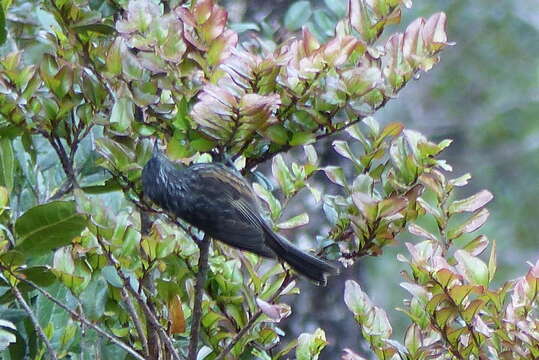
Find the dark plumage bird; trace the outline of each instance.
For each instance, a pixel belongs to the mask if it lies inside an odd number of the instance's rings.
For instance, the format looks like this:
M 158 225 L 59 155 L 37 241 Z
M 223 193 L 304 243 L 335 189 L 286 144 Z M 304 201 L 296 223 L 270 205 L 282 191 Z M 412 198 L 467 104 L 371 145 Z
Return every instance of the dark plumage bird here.
M 189 166 L 180 166 L 167 159 L 159 150 L 156 143 L 154 147 L 153 156 L 144 167 L 142 175 L 143 192 L 159 206 L 201 230 L 210 236 L 231 246 L 269 258 L 277 257 L 287 263 L 300 274 L 320 284 L 325 284 L 327 275 L 339 273 L 337 268 L 301 250 L 285 239 L 274 232 L 261 215 L 258 201 L 247 181 L 236 171 L 217 163 L 202 163 Z

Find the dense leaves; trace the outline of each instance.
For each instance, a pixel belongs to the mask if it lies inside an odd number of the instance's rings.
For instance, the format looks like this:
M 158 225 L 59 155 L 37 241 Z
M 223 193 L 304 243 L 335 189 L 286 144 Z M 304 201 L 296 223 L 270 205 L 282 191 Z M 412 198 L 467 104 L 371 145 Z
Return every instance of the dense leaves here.
M 323 209 L 328 222 L 316 228 L 317 255 L 349 266 L 366 255 L 378 256 L 406 230 L 418 241 L 405 244 L 410 255 L 398 257 L 409 266 L 402 287 L 412 294 L 401 309 L 411 320 L 403 345 L 392 339 L 392 326 L 386 312 L 375 304 L 356 281 L 347 281 L 344 298 L 377 358 L 483 358 L 488 351 L 501 358 L 538 357 L 535 313 L 538 266 L 534 264 L 526 276 L 497 290 L 490 290 L 497 264 L 494 246 L 487 261 L 479 257 L 489 245 L 487 237 L 464 238 L 482 227 L 489 215 L 484 206 L 494 197 L 486 189 L 462 200 L 453 200 L 455 187 L 466 186 L 469 176 L 447 180 L 452 167 L 438 157 L 451 141 L 434 142 L 398 122 L 381 125 L 372 116 L 422 71 L 429 71 L 439 60 L 439 52 L 449 44 L 444 12 L 414 20 L 401 32 L 382 36 L 387 26 L 400 22 L 402 8 L 412 2 L 393 0 L 349 0 L 347 8 L 327 0 L 331 13 L 300 0 L 292 5 L 283 18 L 285 28 L 298 33 L 277 44 L 260 33 L 243 44 L 229 23 L 227 11 L 212 0 L 159 2 L 150 0 L 78 2 L 54 0 L 4 2 L 7 24 L 0 15 L 0 43 L 7 25 L 7 44 L 0 62 L 0 311 L 0 348 L 3 358 L 78 358 L 86 354 L 102 354 L 102 358 L 173 359 L 285 358 L 318 359 L 329 341 L 321 328 L 285 344 L 280 324 L 294 311 L 280 296 L 298 294 L 294 274 L 277 263 L 212 242 L 206 283 L 195 288 L 195 280 L 204 265 L 200 232 L 149 204 L 140 190 L 140 171 L 151 155 L 151 136 L 166 144 L 167 155 L 184 163 L 223 161 L 256 179 L 252 189 L 265 205 L 268 219 L 277 230 L 292 230 L 310 223 L 311 213 L 285 211 L 304 188 Z M 332 141 L 333 149 L 348 162 L 350 171 L 330 163 L 321 167 L 315 144 L 341 131 L 347 137 Z M 312 177 L 323 172 L 338 190 L 324 194 Z M 195 304 L 201 304 L 201 332 L 190 326 L 198 315 Z M 253 170 L 265 161 L 272 166 L 269 175 Z M 437 230 L 422 227 L 424 217 L 434 218 Z M 189 352 L 187 342 L 200 332 L 200 343 Z M 344 359 L 362 358 L 347 348 Z M 310 17 L 316 26 L 303 26 Z M 266 28 L 255 24 L 244 29 Z M 304 151 L 284 154 L 293 148 Z

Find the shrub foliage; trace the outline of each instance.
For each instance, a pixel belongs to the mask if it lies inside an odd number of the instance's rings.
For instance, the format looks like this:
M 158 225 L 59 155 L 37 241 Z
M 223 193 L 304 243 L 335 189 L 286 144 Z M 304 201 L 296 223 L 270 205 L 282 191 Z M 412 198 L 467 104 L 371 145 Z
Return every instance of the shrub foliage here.
M 323 209 L 329 230 L 316 234 L 315 252 L 348 267 L 364 256 L 378 256 L 403 233 L 412 234 L 414 241 L 406 244 L 407 254 L 397 258 L 407 265 L 401 286 L 410 293 L 401 309 L 411 321 L 401 342 L 393 339 L 390 320 L 353 279 L 347 282 L 343 299 L 357 321 L 366 342 L 378 359 L 527 359 L 539 357 L 539 335 L 536 311 L 539 288 L 539 263 L 533 264 L 525 276 L 493 289 L 497 247 L 484 236 L 474 234 L 488 219 L 487 203 L 494 197 L 486 190 L 457 201 L 456 188 L 466 186 L 471 175 L 452 177 L 451 166 L 438 157 L 451 141 L 435 143 L 398 122 L 381 125 L 371 116 L 396 96 L 407 83 L 439 62 L 439 52 L 448 45 L 443 12 L 411 22 L 402 33 L 387 34 L 386 27 L 400 22 L 402 8 L 411 6 L 411 0 L 350 0 L 345 15 L 337 4 L 314 14 L 326 31 L 314 33 L 305 27 L 283 39 L 274 34 L 242 36 L 229 27 L 226 10 L 212 0 L 172 1 L 134 0 L 48 0 L 32 2 L 2 0 L 0 41 L 5 41 L 0 65 L 0 348 L 5 359 L 84 359 L 88 358 L 119 359 L 317 359 L 327 343 L 323 328 L 284 344 L 279 322 L 293 310 L 279 298 L 298 292 L 294 274 L 275 263 L 213 242 L 208 261 L 200 256 L 201 233 L 155 207 L 143 197 L 139 179 L 155 136 L 165 142 L 168 157 L 184 162 L 230 161 L 247 176 L 255 179 L 253 186 L 276 230 L 293 229 L 309 223 L 307 212 L 284 218 L 284 210 L 304 188 Z M 333 140 L 333 149 L 350 163 L 351 173 L 332 165 L 320 166 L 317 142 L 345 130 L 349 140 Z M 288 30 L 300 29 L 307 2 L 301 1 L 291 6 L 284 20 Z M 319 171 L 340 189 L 337 194 L 324 194 L 311 179 Z M 202 286 L 195 286 L 202 267 L 208 267 L 208 277 Z M 362 359 L 356 350 L 344 349 L 343 359 Z M 271 175 L 255 170 L 262 163 L 271 163 Z M 190 324 L 198 315 L 201 321 L 200 330 Z M 480 256 L 490 246 L 487 258 Z M 335 13 L 343 17 L 334 23 Z

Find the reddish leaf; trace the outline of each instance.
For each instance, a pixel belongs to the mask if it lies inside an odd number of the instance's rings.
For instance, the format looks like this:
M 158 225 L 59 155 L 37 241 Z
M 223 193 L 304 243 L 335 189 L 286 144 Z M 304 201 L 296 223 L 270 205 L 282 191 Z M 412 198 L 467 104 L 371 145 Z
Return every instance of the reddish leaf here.
M 291 309 L 289 305 L 285 304 L 271 304 L 257 297 L 256 302 L 257 304 L 265 315 L 266 315 L 271 319 L 276 322 L 278 322 L 282 319 L 289 316 L 291 313 Z
M 407 228 L 410 233 L 416 236 L 434 241 L 438 241 L 435 235 L 429 232 L 418 225 L 413 223 L 409 224 Z
M 170 330 L 170 334 L 180 334 L 185 332 L 185 319 L 182 307 L 181 299 L 179 295 L 174 295 L 168 304 L 169 316 L 169 320 L 171 323 Z

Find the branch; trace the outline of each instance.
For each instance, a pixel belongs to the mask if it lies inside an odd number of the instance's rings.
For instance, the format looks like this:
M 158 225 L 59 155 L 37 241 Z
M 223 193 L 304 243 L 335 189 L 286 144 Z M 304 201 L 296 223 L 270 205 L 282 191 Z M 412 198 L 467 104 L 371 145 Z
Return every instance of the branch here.
M 60 140 L 57 136 L 50 134 L 45 133 L 43 134 L 50 143 L 56 152 L 61 162 L 64 171 L 68 180 L 71 184 L 71 188 L 79 188 L 79 184 L 78 184 L 72 162 L 71 161 Z
M 210 241 L 209 236 L 205 235 L 201 242 L 198 243 L 200 252 L 198 266 L 198 272 L 196 277 L 195 296 L 192 315 L 189 347 L 188 356 L 188 360 L 197 360 L 197 354 L 199 335 L 202 313 L 202 301 L 205 283 L 208 270 L 208 257 Z
M 262 310 L 258 309 L 249 320 L 247 324 L 237 333 L 231 341 L 219 355 L 215 360 L 224 360 L 233 348 L 241 339 L 255 324 L 259 317 L 263 314 Z M 274 295 L 270 298 L 268 302 L 271 303 L 275 301 L 281 294 L 284 289 L 295 279 L 295 276 L 288 273 L 280 287 Z
M 142 345 L 143 353 L 146 358 L 150 358 L 150 354 L 148 345 L 148 341 L 143 330 L 142 324 L 139 318 L 132 301 L 126 289 L 122 287 L 121 292 L 122 298 L 126 305 L 127 310 L 131 317 L 135 326 L 137 333 Z
M 106 250 L 106 247 L 100 235 L 96 236 L 98 242 L 102 248 L 110 264 L 115 268 L 118 275 L 121 279 L 125 288 L 132 294 L 142 308 L 148 321 L 152 324 L 152 326 L 158 333 L 161 339 L 164 343 L 167 349 L 172 356 L 174 360 L 181 360 L 179 355 L 174 347 L 170 338 L 159 322 L 156 316 L 142 297 L 133 287 L 125 274 L 119 267 L 119 265 L 110 252 Z
M 45 345 L 47 349 L 49 356 L 50 360 L 57 360 L 58 358 L 56 353 L 53 347 L 48 338 L 41 327 L 38 320 L 30 307 L 24 299 L 18 288 L 14 285 L 12 288 L 12 292 L 13 292 L 17 300 L 23 308 L 24 310 L 29 316 L 39 337 L 41 338 Z
M 92 322 L 86 319 L 83 315 L 76 312 L 67 307 L 65 304 L 58 300 L 52 295 L 47 291 L 43 289 L 31 281 L 21 277 L 19 275 L 15 274 L 8 269 L 0 265 L 3 270 L 8 272 L 18 280 L 27 284 L 39 292 L 55 304 L 70 314 L 72 318 L 81 323 L 94 330 L 99 334 L 118 346 L 133 356 L 136 360 L 147 360 L 138 353 L 138 352 L 125 343 L 115 336 L 108 333 Z

